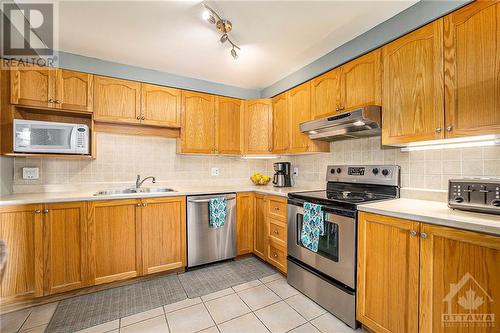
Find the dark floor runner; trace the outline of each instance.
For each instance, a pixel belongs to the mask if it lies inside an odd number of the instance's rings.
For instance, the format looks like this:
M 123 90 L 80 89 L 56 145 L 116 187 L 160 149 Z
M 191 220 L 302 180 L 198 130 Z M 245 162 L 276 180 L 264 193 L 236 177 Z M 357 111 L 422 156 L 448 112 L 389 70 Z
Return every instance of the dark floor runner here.
M 164 276 L 126 286 L 114 288 L 64 300 L 60 302 L 45 332 L 56 333 L 62 333 L 73 332 L 133 314 L 145 311 L 186 299 L 200 296 L 274 274 L 275 270 L 255 257 L 250 257 L 242 259 L 208 266 L 183 273 Z

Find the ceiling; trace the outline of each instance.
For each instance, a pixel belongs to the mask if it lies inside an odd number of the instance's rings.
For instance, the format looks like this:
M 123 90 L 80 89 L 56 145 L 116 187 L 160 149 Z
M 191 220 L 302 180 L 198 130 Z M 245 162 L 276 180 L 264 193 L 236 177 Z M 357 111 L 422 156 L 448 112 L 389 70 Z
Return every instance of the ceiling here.
M 230 37 L 242 47 L 237 61 L 232 59 L 227 45 L 223 45 L 218 41 L 219 35 L 211 24 L 201 19 L 202 10 L 201 1 L 59 1 L 59 50 L 101 59 L 249 89 L 263 89 L 407 8 L 418 1 L 391 1 L 207 1 L 222 17 L 230 19 L 234 25 Z

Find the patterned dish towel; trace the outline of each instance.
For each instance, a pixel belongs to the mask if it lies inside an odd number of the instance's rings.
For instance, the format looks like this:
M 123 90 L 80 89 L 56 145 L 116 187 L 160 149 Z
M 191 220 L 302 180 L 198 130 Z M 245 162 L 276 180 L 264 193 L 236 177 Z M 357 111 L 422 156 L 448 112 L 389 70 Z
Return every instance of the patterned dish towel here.
M 209 227 L 214 229 L 219 228 L 224 226 L 226 218 L 227 201 L 225 197 L 218 197 L 214 198 L 209 198 Z
M 304 210 L 303 222 L 300 239 L 303 245 L 310 250 L 314 252 L 318 252 L 319 242 L 319 237 L 325 235 L 324 224 L 324 217 L 321 205 L 305 202 L 303 206 Z

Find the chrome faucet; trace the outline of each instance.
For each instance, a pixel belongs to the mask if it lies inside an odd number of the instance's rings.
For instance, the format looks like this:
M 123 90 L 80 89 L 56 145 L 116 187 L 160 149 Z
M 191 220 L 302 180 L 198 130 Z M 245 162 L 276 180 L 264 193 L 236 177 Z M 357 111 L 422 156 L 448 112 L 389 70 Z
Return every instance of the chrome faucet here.
M 156 183 L 156 178 L 152 176 L 151 176 L 144 178 L 141 182 L 141 178 L 140 175 L 137 175 L 136 182 L 136 189 L 139 189 L 146 180 L 151 179 L 152 179 L 152 183 Z

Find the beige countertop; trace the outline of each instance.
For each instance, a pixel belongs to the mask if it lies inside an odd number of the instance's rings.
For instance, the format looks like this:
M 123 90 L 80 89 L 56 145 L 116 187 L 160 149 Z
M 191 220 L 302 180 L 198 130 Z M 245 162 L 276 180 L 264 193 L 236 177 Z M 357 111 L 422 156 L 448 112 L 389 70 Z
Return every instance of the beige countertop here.
M 286 188 L 275 188 L 272 186 L 234 185 L 236 186 L 215 186 L 183 187 L 173 187 L 175 192 L 153 193 L 139 193 L 111 195 L 97 196 L 93 194 L 97 191 L 88 192 L 51 192 L 20 194 L 15 194 L 4 196 L 0 196 L 0 206 L 49 203 L 83 201 L 111 200 L 118 199 L 143 198 L 195 195 L 211 194 L 233 192 L 252 192 L 287 197 L 288 193 L 315 190 L 320 189 L 309 189 L 296 187 Z
M 357 208 L 361 211 L 379 214 L 421 222 L 486 233 L 500 236 L 500 215 L 478 213 L 451 209 L 447 205 L 447 203 L 443 202 L 401 198 L 397 199 L 361 205 Z

